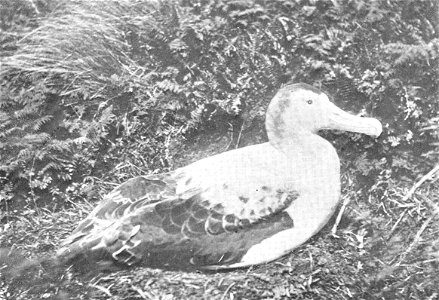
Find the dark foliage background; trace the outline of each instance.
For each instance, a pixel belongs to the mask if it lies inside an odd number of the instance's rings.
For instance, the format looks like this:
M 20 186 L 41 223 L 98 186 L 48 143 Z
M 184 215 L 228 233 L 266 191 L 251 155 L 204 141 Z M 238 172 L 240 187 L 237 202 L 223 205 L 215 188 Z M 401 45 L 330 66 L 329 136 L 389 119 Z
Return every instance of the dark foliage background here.
M 352 285 L 363 284 L 373 296 L 404 295 L 420 299 L 432 295 L 439 248 L 436 222 L 431 223 L 438 211 L 436 172 L 424 177 L 438 163 L 439 153 L 438 75 L 439 43 L 438 2 L 433 0 L 414 1 L 316 0 L 157 1 L 1 0 L 1 15 L 0 178 L 0 218 L 8 233 L 2 243 L 10 245 L 23 228 L 13 222 L 29 215 L 42 219 L 44 212 L 81 207 L 81 214 L 90 209 L 89 201 L 97 200 L 116 184 L 136 175 L 165 171 L 212 154 L 266 140 L 263 124 L 265 109 L 276 90 L 287 81 L 306 82 L 323 89 L 333 96 L 333 101 L 345 109 L 377 117 L 385 126 L 384 134 L 376 141 L 364 136 L 345 133 L 322 133 L 336 144 L 343 161 L 344 196 L 352 200 L 347 209 L 346 237 L 352 232 L 369 240 L 351 259 L 363 263 L 365 272 L 377 273 L 375 279 L 360 275 Z M 430 232 L 421 248 L 413 249 L 412 254 L 430 261 L 421 275 L 398 269 L 408 254 L 404 251 L 425 223 Z M 408 190 L 421 178 L 427 179 L 421 194 L 413 193 L 406 197 Z M 356 298 L 366 297 L 363 290 L 353 289 Z M 408 289 L 397 284 L 404 279 Z M 386 229 L 390 236 L 382 238 Z

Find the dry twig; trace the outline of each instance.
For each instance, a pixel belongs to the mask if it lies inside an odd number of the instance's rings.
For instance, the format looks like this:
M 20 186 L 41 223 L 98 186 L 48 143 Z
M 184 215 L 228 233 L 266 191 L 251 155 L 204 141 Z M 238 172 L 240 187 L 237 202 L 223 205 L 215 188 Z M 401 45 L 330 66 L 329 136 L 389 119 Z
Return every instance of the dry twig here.
M 334 237 L 338 237 L 336 234 L 338 226 L 341 220 L 343 214 L 346 208 L 350 201 L 350 199 L 349 197 L 345 197 L 343 203 L 342 207 L 341 207 L 336 219 L 335 223 L 332 228 L 331 232 Z
M 439 164 L 438 164 L 429 172 L 425 175 L 417 182 L 415 184 L 411 189 L 406 195 L 403 199 L 405 201 L 407 200 L 413 195 L 417 188 L 418 188 L 426 181 L 433 178 L 433 177 L 436 172 L 439 172 Z
M 235 282 L 232 283 L 228 286 L 221 299 L 221 300 L 225 300 L 227 295 L 230 290 L 235 284 Z
M 416 235 L 413 241 L 406 250 L 400 257 L 400 258 L 396 264 L 394 265 L 396 266 L 400 266 L 403 261 L 404 261 L 406 257 L 416 245 L 419 241 L 421 237 L 422 234 L 437 214 L 435 213 L 433 213 L 423 224 L 416 234 Z
M 429 206 L 433 208 L 433 213 L 423 224 L 417 233 L 414 240 L 407 249 L 401 256 L 400 259 L 396 265 L 399 266 L 407 255 L 418 242 L 423 232 L 427 227 L 431 221 L 439 212 L 438 206 L 429 199 L 423 196 L 422 200 Z M 439 165 L 437 165 L 429 172 L 425 175 L 417 182 L 414 185 L 407 194 L 403 197 L 403 201 L 407 201 L 408 199 L 412 197 L 416 190 L 426 181 L 432 179 L 436 172 L 439 172 Z M 406 214 L 408 210 L 408 206 L 403 212 L 397 221 L 393 226 L 388 236 L 387 240 L 389 240 L 399 224 Z
M 387 240 L 388 241 L 392 236 L 397 227 L 404 217 L 405 216 L 409 209 L 407 207 L 401 214 L 400 216 L 396 222 L 392 227 L 388 235 Z
M 107 296 L 111 297 L 113 296 L 110 291 L 109 288 L 106 288 L 102 286 L 99 286 L 94 284 L 90 284 L 90 286 L 95 288 L 106 294 Z

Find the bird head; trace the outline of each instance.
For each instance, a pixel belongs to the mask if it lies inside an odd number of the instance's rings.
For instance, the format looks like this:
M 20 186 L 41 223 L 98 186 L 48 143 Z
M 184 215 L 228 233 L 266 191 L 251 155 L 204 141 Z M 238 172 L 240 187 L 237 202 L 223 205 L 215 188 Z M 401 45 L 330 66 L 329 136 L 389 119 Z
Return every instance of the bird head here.
M 281 88 L 270 103 L 267 113 L 267 131 L 275 132 L 275 135 L 285 137 L 292 134 L 303 133 L 316 133 L 320 130 L 329 129 L 354 132 L 366 134 L 377 138 L 382 133 L 382 124 L 376 119 L 357 116 L 346 112 L 339 108 L 329 100 L 327 95 L 318 89 L 310 85 L 302 83 L 297 84 L 291 84 Z

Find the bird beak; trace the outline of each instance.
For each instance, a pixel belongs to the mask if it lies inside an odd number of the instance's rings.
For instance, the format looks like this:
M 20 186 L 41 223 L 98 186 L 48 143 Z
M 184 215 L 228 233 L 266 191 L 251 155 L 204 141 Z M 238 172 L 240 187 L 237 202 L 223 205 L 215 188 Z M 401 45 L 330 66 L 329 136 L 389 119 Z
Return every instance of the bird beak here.
M 327 129 L 333 129 L 353 132 L 362 133 L 371 136 L 375 137 L 379 137 L 382 132 L 382 125 L 380 121 L 374 118 L 361 117 L 350 114 L 337 107 L 337 106 L 330 102 L 329 103 L 329 123 Z

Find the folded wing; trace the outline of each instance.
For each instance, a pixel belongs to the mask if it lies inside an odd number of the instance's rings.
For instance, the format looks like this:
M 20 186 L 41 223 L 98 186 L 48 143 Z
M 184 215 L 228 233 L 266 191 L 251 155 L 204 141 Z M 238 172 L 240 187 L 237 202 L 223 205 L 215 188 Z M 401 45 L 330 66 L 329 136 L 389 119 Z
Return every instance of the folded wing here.
M 78 227 L 64 243 L 58 254 L 67 262 L 88 261 L 101 262 L 102 264 L 131 265 L 138 263 L 149 266 L 188 267 L 200 267 L 212 265 L 228 265 L 239 261 L 249 248 L 277 232 L 293 227 L 293 222 L 285 210 L 299 195 L 292 191 L 285 191 L 268 186 L 256 186 L 257 194 L 245 195 L 227 189 L 227 184 L 219 182 L 213 187 L 197 187 L 189 184 L 187 189 L 177 188 L 182 181 L 189 183 L 192 179 L 186 174 L 167 173 L 158 175 L 142 176 L 131 179 L 113 190 L 103 201 Z M 220 199 L 226 195 L 228 200 Z

